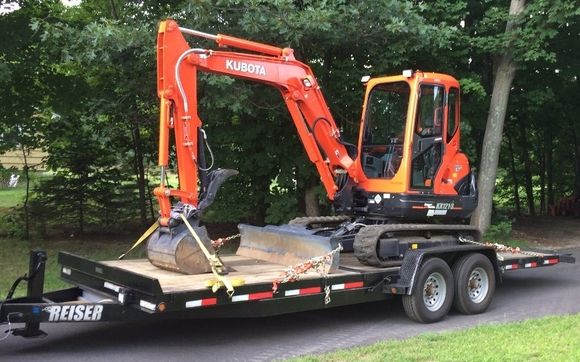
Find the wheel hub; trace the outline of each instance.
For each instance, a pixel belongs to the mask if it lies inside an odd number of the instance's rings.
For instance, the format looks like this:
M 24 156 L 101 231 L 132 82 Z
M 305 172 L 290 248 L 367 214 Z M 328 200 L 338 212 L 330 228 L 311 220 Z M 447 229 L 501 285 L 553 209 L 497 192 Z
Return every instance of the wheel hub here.
M 483 268 L 477 266 L 471 273 L 468 280 L 467 286 L 469 298 L 475 303 L 479 303 L 483 301 L 487 295 L 489 288 L 489 279 L 487 274 Z
M 432 311 L 436 311 L 441 308 L 445 300 L 446 294 L 446 285 L 444 277 L 439 273 L 432 273 L 426 280 L 423 287 L 423 300 L 425 305 L 428 310 Z

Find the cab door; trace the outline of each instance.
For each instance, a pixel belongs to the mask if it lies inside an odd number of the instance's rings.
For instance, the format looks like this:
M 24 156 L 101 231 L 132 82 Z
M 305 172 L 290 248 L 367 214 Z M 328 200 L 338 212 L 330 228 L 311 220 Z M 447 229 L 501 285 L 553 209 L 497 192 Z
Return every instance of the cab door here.
M 426 84 L 421 84 L 419 90 L 413 137 L 413 141 L 411 171 L 411 189 L 428 193 L 432 193 L 436 175 L 439 169 L 444 150 L 443 135 L 443 129 L 445 90 L 444 86 L 440 85 Z

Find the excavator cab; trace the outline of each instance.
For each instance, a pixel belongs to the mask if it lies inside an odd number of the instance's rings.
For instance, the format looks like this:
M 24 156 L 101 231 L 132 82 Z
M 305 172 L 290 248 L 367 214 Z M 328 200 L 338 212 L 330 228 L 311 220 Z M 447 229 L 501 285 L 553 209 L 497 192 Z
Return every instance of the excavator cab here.
M 391 218 L 425 219 L 434 216 L 448 218 L 464 219 L 470 215 L 477 205 L 477 196 L 474 179 L 466 156 L 459 150 L 459 83 L 453 77 L 443 74 L 405 71 L 403 75 L 362 79 L 366 86 L 365 100 L 360 128 L 358 165 L 361 176 L 353 199 L 359 202 L 354 208 L 355 212 Z

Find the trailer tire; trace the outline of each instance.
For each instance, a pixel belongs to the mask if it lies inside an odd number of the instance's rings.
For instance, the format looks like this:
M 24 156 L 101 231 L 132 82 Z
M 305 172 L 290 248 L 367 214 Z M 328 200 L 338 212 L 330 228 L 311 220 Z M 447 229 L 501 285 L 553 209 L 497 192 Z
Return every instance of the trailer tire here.
M 411 295 L 403 295 L 402 299 L 404 308 L 408 317 L 413 320 L 422 323 L 432 323 L 440 320 L 448 314 L 453 302 L 454 288 L 453 275 L 451 269 L 445 261 L 439 258 L 430 258 L 423 263 L 420 269 L 414 290 Z
M 490 260 L 484 255 L 480 253 L 471 253 L 463 256 L 453 265 L 454 285 L 455 286 L 454 307 L 458 312 L 465 314 L 476 314 L 483 313 L 489 306 L 492 300 L 495 290 L 495 275 L 493 266 Z

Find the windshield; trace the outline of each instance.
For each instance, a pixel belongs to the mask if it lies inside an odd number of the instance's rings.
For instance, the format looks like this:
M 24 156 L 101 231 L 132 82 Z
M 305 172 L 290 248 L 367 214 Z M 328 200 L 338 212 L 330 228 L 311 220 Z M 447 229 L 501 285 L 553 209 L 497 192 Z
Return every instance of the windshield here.
M 405 82 L 377 84 L 370 93 L 365 116 L 365 125 L 362 144 L 362 156 L 361 160 L 365 174 L 370 178 L 382 178 L 391 179 L 397 172 L 401 163 L 404 138 L 404 131 L 410 92 L 410 86 Z

